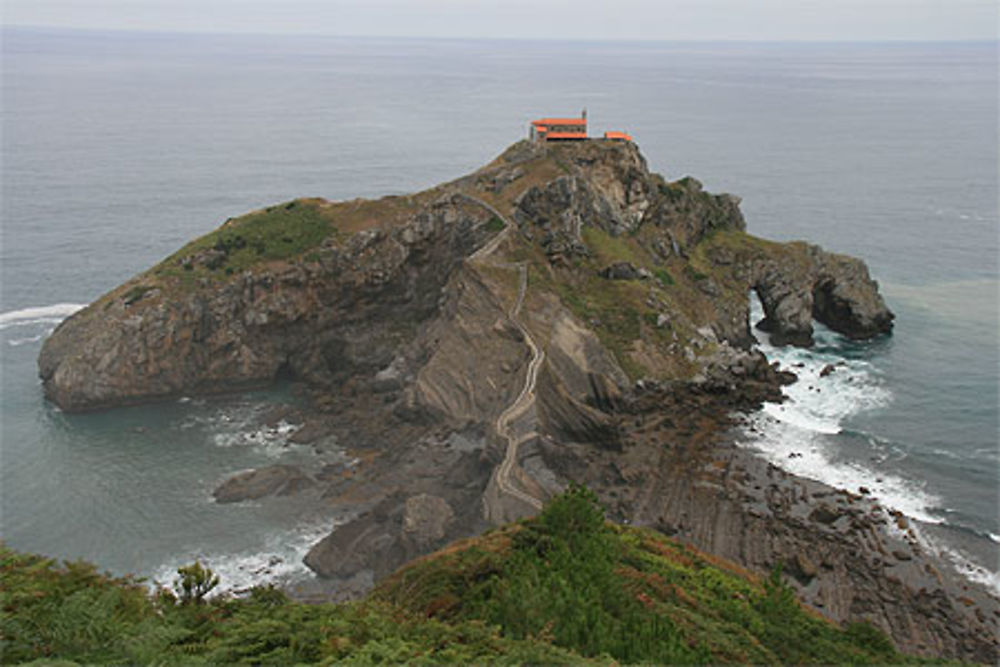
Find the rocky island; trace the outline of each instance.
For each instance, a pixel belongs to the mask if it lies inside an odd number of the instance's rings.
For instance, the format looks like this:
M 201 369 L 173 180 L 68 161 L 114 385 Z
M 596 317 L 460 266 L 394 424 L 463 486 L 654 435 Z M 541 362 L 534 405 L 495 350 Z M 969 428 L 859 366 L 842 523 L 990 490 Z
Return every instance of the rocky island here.
M 595 490 L 612 519 L 656 530 L 759 573 L 780 566 L 805 603 L 837 623 L 868 620 L 885 630 L 903 652 L 989 662 L 997 660 L 997 599 L 952 575 L 908 533 L 905 518 L 889 514 L 863 496 L 789 476 L 736 446 L 726 436 L 736 414 L 776 399 L 794 376 L 756 352 L 749 317 L 751 291 L 759 295 L 765 318 L 758 325 L 778 344 L 809 346 L 815 320 L 850 338 L 865 339 L 890 332 L 893 318 L 863 262 L 804 243 L 774 243 L 747 234 L 736 196 L 708 194 L 693 177 L 670 182 L 649 170 L 635 143 L 594 140 L 563 145 L 521 141 L 472 174 L 413 195 L 337 202 L 302 198 L 232 219 L 66 320 L 45 343 L 38 362 L 46 396 L 66 411 L 84 411 L 187 395 L 233 392 L 289 378 L 309 400 L 271 416 L 303 424 L 292 437 L 303 443 L 337 442 L 353 458 L 310 471 L 284 465 L 238 474 L 215 491 L 219 503 L 277 494 L 310 493 L 344 519 L 307 554 L 305 563 L 323 579 L 323 596 L 360 596 L 407 561 L 496 525 L 533 514 L 573 481 Z

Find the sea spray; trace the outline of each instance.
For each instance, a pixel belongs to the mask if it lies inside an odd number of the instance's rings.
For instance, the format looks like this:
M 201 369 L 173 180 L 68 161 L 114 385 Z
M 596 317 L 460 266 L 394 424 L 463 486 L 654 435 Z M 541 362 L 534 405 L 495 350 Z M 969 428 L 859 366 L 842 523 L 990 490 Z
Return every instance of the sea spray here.
M 271 458 L 280 458 L 293 448 L 306 453 L 310 448 L 291 444 L 288 438 L 302 426 L 282 419 L 274 423 L 261 424 L 263 412 L 271 406 L 257 402 L 227 406 L 223 409 L 189 416 L 179 427 L 183 430 L 198 428 L 205 429 L 211 432 L 211 442 L 218 447 L 251 447 Z M 199 400 L 186 399 L 191 403 L 203 405 Z
M 18 326 L 27 326 L 41 324 L 57 324 L 66 318 L 85 307 L 85 304 L 67 303 L 59 303 L 50 305 L 37 307 L 31 307 L 0 313 L 0 330 Z

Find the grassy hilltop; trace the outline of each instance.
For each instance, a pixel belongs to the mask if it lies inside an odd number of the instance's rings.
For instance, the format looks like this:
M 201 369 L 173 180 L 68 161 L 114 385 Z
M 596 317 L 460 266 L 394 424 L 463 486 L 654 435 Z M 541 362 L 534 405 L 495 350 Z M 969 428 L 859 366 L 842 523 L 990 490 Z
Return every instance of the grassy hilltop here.
M 538 517 L 505 526 L 413 562 L 387 579 L 364 601 L 337 605 L 296 603 L 274 588 L 258 588 L 242 599 L 179 600 L 164 589 L 152 595 L 136 580 L 107 577 L 85 563 L 58 565 L 52 560 L 1 549 L 0 652 L 6 664 L 37 660 L 108 664 L 182 663 L 187 664 L 251 663 L 256 664 L 413 662 L 588 663 L 883 663 L 913 661 L 897 653 L 883 633 L 864 623 L 840 628 L 803 609 L 777 573 L 764 581 L 728 563 L 649 531 L 608 524 L 590 491 L 575 486 L 552 501 Z

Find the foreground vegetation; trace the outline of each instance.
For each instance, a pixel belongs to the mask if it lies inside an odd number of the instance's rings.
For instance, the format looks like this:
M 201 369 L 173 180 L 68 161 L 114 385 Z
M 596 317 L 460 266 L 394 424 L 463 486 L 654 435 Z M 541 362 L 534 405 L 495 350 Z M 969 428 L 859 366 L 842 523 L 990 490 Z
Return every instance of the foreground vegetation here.
M 275 588 L 256 588 L 245 598 L 205 598 L 217 580 L 200 564 L 180 569 L 175 593 L 162 589 L 152 594 L 139 580 L 105 576 L 86 563 L 64 563 L 0 548 L 0 655 L 6 664 L 44 659 L 106 664 L 333 663 L 415 662 L 676 663 L 889 663 L 903 660 L 882 632 L 861 623 L 842 629 L 803 610 L 777 572 L 764 582 L 728 564 L 650 532 L 608 525 L 591 492 L 574 487 L 551 502 L 538 518 L 507 526 L 412 563 L 388 579 L 364 601 L 339 605 L 295 603 Z

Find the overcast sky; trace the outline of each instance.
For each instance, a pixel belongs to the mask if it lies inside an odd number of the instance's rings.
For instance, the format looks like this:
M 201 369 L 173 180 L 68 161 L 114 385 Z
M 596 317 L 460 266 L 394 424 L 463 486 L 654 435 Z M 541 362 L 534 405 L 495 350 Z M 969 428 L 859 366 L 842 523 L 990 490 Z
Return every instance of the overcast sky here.
M 498 0 L 0 0 L 4 25 L 242 33 L 296 33 L 397 36 L 640 39 L 837 40 L 935 40 L 998 39 L 998 0 Z

